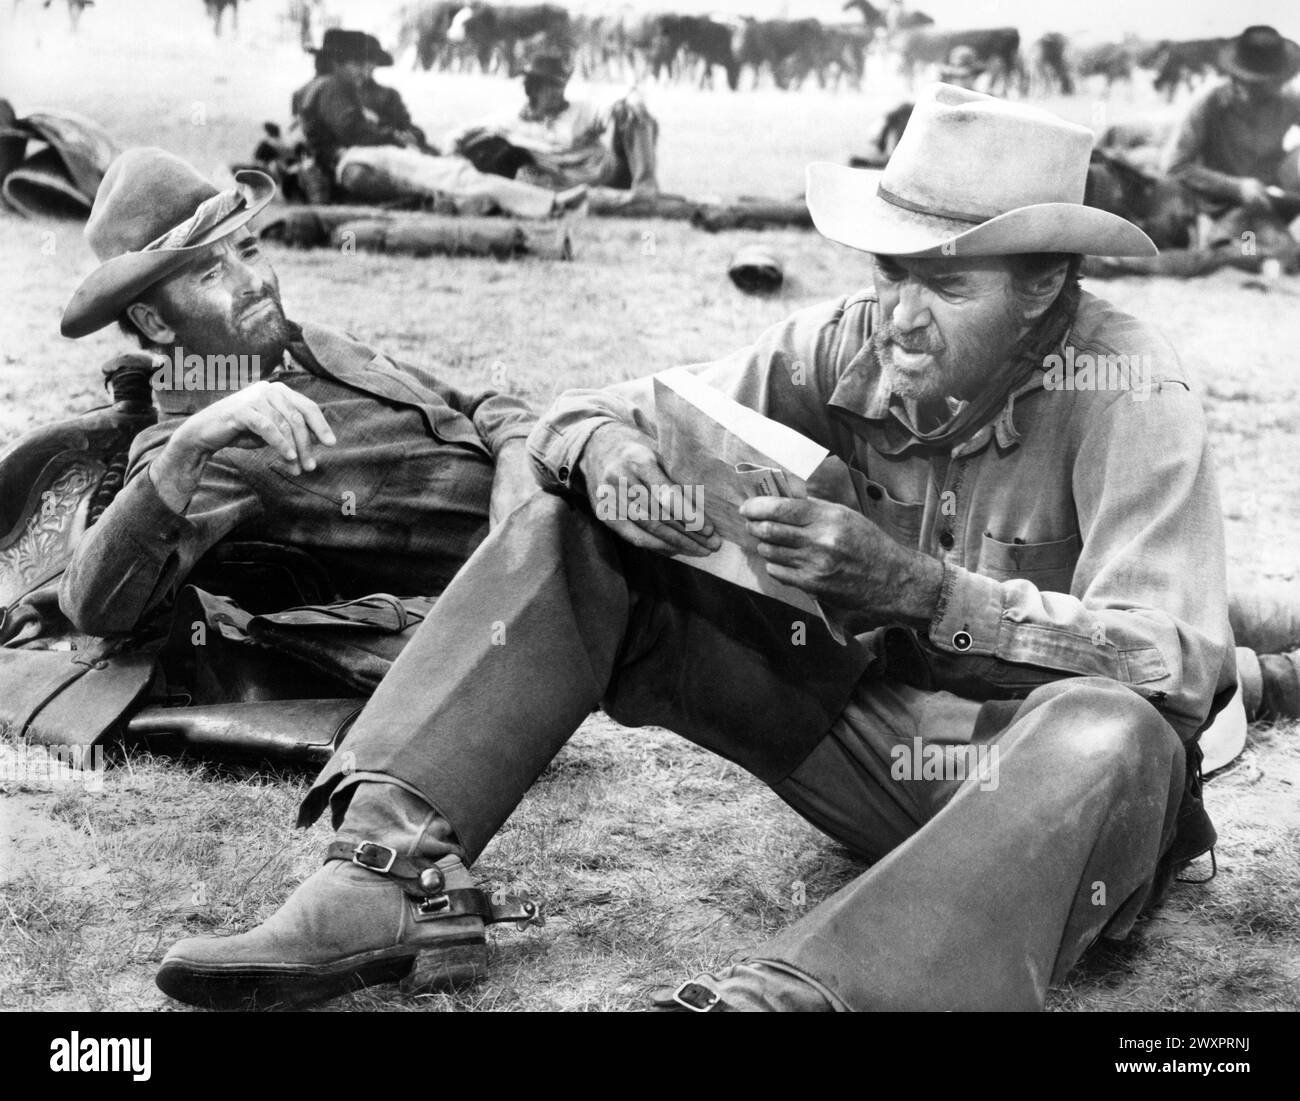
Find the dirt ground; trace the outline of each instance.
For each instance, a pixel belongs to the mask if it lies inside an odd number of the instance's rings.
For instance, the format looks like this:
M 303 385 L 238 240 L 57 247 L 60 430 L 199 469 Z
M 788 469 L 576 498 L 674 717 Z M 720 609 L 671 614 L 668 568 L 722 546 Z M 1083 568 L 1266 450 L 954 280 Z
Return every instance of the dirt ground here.
M 739 770 L 661 731 L 624 729 L 596 715 L 553 764 L 479 864 L 484 880 L 526 886 L 545 898 L 552 919 L 543 930 L 494 934 L 492 979 L 472 994 L 406 1000 L 390 989 L 338 1001 L 330 1008 L 637 1009 L 648 987 L 723 963 L 793 919 L 862 869 Z M 866 280 L 866 258 L 801 231 L 766 232 L 760 240 L 785 260 L 788 283 L 774 299 L 744 298 L 725 279 L 727 259 L 754 234 L 706 234 L 675 222 L 576 221 L 577 261 L 421 260 L 271 249 L 290 317 L 334 323 L 396 355 L 434 364 L 455 385 L 501 384 L 543 406 L 557 390 L 632 377 L 726 353 L 797 308 L 855 288 Z M 170 1008 L 151 978 L 168 945 L 187 933 L 241 929 L 271 913 L 319 859 L 328 831 L 289 829 L 306 777 L 133 756 L 113 763 L 98 792 L 25 780 L 0 782 L 0 1006 L 27 1009 Z M 1220 832 L 1217 879 L 1183 887 L 1121 948 L 1092 952 L 1048 1002 L 1055 1009 L 1300 1009 L 1300 728 L 1256 724 L 1243 758 L 1209 784 L 1207 802 Z M 1188 281 L 1122 279 L 1089 287 L 1166 332 L 1198 380 L 1210 418 L 1226 515 L 1232 584 L 1296 579 L 1300 486 L 1297 280 L 1266 292 L 1241 272 Z M 267 40 L 211 41 L 183 22 L 147 38 L 104 26 L 80 41 L 0 39 L 1 87 L 21 113 L 43 103 L 92 115 L 124 144 L 162 144 L 212 174 L 251 153 L 262 119 L 284 119 L 289 94 L 310 72 L 296 48 Z M 903 90 L 883 85 L 874 93 L 709 93 L 683 87 L 646 88 L 662 127 L 663 186 L 694 195 L 797 196 L 808 160 L 841 160 L 867 144 L 871 123 Z M 0 213 L 0 446 L 30 427 L 103 402 L 97 365 L 121 347 L 113 329 L 76 343 L 58 337 L 59 313 L 93 261 L 74 224 L 26 222 Z M 389 74 L 431 136 L 516 99 L 519 87 L 497 78 L 419 74 L 400 68 Z M 1167 108 L 1121 90 L 1111 102 L 1084 96 L 1047 105 L 1087 124 Z

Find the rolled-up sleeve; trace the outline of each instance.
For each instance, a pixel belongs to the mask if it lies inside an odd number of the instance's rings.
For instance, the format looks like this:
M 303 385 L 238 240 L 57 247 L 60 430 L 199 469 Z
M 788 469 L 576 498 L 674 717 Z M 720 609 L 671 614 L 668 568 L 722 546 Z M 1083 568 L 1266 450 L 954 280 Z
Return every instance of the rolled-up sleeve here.
M 943 666 L 983 685 L 989 695 L 1068 675 L 1103 676 L 1128 685 L 1155 704 L 1184 738 L 1203 726 L 1217 691 L 1231 684 L 1223 525 L 1203 414 L 1198 398 L 1181 384 L 1165 382 L 1141 401 L 1126 393 L 1109 405 L 1086 434 L 1075 458 L 1072 486 L 1083 545 L 1068 594 L 1040 590 L 1027 579 L 999 580 L 947 563 L 938 611 L 929 625 L 928 638 Z

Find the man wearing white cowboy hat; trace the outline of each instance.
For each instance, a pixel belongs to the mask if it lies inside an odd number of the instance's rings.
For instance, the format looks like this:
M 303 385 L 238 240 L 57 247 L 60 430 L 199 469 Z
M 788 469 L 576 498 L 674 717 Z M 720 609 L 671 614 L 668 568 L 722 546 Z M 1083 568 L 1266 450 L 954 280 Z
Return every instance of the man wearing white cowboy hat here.
M 61 320 L 64 336 L 81 337 L 117 322 L 159 360 L 154 385 L 160 420 L 134 439 L 124 487 L 83 538 L 62 581 L 61 607 L 79 630 L 98 635 L 131 631 L 172 598 L 205 551 L 229 536 L 298 547 L 320 557 L 343 596 L 353 597 L 384 590 L 406 595 L 439 593 L 484 537 L 490 524 L 535 490 L 523 444 L 536 419 L 524 402 L 501 394 L 463 394 L 420 367 L 402 364 L 331 328 L 291 323 L 283 312 L 277 277 L 248 224 L 273 197 L 274 183 L 258 171 L 239 172 L 234 188 L 220 191 L 179 158 L 160 149 L 137 148 L 120 155 L 103 178 L 85 232 L 100 265 L 78 286 Z
M 1255 256 L 1275 255 L 1290 264 L 1300 252 L 1286 225 L 1300 215 L 1300 152 L 1284 150 L 1284 137 L 1293 126 L 1300 125 L 1300 94 L 1286 86 L 1300 71 L 1300 46 L 1271 27 L 1260 25 L 1248 28 L 1223 48 L 1218 65 L 1229 79 L 1200 94 L 1190 105 L 1172 138 L 1164 160 L 1164 171 L 1179 179 L 1217 223 L 1216 237 L 1236 244 L 1244 231 L 1254 233 Z
M 1225 593 L 1222 523 L 1202 411 L 1173 353 L 1159 336 L 1076 285 L 1080 253 L 1151 255 L 1151 242 L 1128 222 L 1082 205 L 1092 134 L 1040 110 L 940 84 L 928 89 L 883 174 L 817 164 L 808 169 L 808 206 L 823 235 L 871 255 L 872 286 L 800 312 L 728 358 L 690 368 L 705 382 L 826 446 L 836 459 L 803 499 L 755 497 L 741 509 L 772 575 L 816 597 L 860 633 L 843 646 L 784 606 L 671 558 L 716 553 L 718 532 L 657 515 L 595 508 L 619 484 L 654 492 L 672 484 L 659 456 L 651 380 L 562 395 L 529 439 L 546 487 L 493 533 L 442 597 L 304 800 L 301 824 L 330 808 L 338 833 L 319 869 L 263 925 L 235 937 L 186 939 L 166 954 L 157 983 L 178 999 L 211 1005 L 312 1001 L 370 982 L 435 985 L 449 945 L 464 953 L 475 912 L 442 884 L 459 881 L 538 775 L 597 703 L 622 724 L 665 726 L 750 770 L 823 831 L 875 863 L 737 966 L 655 995 L 658 1006 L 688 1010 L 1034 1009 L 1098 935 L 1122 937 L 1180 864 L 1214 843 L 1196 783 L 1196 736 L 1236 685 Z M 1122 353 L 1143 362 L 1141 388 L 1134 377 L 1061 381 L 1061 367 Z M 967 774 L 957 758 L 982 753 L 990 767 Z M 505 627 L 509 645 L 492 645 L 492 623 Z

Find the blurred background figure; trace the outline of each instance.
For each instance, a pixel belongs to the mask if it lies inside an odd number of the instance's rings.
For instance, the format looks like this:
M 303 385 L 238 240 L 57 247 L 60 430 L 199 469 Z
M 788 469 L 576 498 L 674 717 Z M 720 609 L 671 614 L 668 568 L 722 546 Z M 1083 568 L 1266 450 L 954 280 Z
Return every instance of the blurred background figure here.
M 536 55 L 523 75 L 526 104 L 451 133 L 447 146 L 471 157 L 482 168 L 555 189 L 585 185 L 628 192 L 628 198 L 652 198 L 660 193 L 656 170 L 659 126 L 635 88 L 604 106 L 585 99 L 570 100 L 565 93 L 572 73 L 563 54 L 546 52 Z
M 1218 65 L 1229 79 L 1198 95 L 1191 103 L 1176 130 L 1166 155 L 1163 168 L 1192 194 L 1209 227 L 1205 246 L 1240 247 L 1247 255 L 1278 259 L 1286 268 L 1296 268 L 1300 248 L 1287 226 L 1300 215 L 1300 174 L 1297 150 L 1285 151 L 1284 138 L 1292 127 L 1300 124 L 1300 93 L 1285 86 L 1300 70 L 1300 47 L 1270 26 L 1251 26 L 1224 47 Z

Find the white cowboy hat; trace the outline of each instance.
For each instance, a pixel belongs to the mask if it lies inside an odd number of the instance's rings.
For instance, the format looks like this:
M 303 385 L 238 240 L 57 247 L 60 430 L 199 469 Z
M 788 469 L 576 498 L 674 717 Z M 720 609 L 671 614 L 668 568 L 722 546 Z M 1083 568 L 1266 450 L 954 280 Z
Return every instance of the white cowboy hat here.
M 823 162 L 808 165 L 807 202 L 815 226 L 827 238 L 870 253 L 916 257 L 1009 255 L 1018 253 L 1069 252 L 1103 256 L 1155 256 L 1159 251 L 1143 231 L 1122 218 L 1083 204 L 1093 133 L 1041 109 L 940 83 L 926 87 L 884 171 L 864 170 Z

